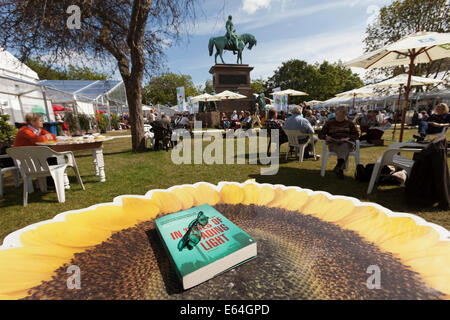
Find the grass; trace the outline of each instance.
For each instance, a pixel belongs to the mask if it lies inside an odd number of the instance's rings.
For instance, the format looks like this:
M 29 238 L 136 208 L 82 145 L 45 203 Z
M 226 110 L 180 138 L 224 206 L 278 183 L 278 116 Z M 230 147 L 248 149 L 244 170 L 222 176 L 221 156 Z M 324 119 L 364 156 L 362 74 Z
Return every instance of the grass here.
M 171 159 L 171 152 L 159 151 L 152 151 L 136 154 L 131 152 L 131 138 L 122 138 L 104 142 L 104 151 L 106 182 L 102 184 L 94 174 L 92 159 L 90 151 L 76 152 L 76 160 L 86 189 L 84 192 L 77 183 L 72 171 L 68 170 L 69 178 L 71 182 L 71 189 L 66 191 L 66 203 L 58 203 L 55 190 L 44 194 L 38 190 L 29 196 L 29 203 L 27 207 L 22 207 L 22 186 L 18 189 L 14 188 L 11 176 L 5 176 L 5 197 L 0 199 L 0 242 L 10 233 L 31 224 L 51 218 L 64 211 L 80 209 L 99 203 L 112 201 L 114 197 L 126 194 L 144 195 L 148 190 L 159 188 L 163 189 L 174 185 L 187 184 L 203 181 L 215 184 L 221 181 L 230 181 L 243 182 L 249 179 L 254 179 L 260 183 L 282 184 L 288 186 L 297 186 L 314 190 L 326 191 L 332 194 L 350 196 L 365 201 L 375 202 L 394 211 L 413 213 L 450 230 L 450 211 L 439 211 L 433 208 L 425 209 L 407 208 L 405 200 L 405 188 L 398 186 L 378 186 L 370 196 L 366 194 L 368 183 L 361 183 L 354 180 L 355 165 L 352 157 L 344 180 L 340 180 L 330 171 L 335 163 L 335 156 L 329 160 L 325 178 L 320 177 L 320 161 L 305 160 L 302 164 L 292 158 L 284 161 L 286 145 L 282 147 L 280 158 L 280 167 L 278 173 L 272 176 L 260 176 L 261 165 L 251 165 L 247 163 L 242 165 L 209 165 L 203 164 L 175 165 Z M 386 146 L 361 148 L 361 164 L 374 163 L 391 142 L 385 141 Z M 416 130 L 406 130 L 404 140 L 411 139 Z M 316 152 L 320 154 L 323 142 L 319 141 L 316 146 Z M 115 132 L 107 135 L 130 135 L 129 131 L 124 132 Z M 392 132 L 386 132 L 385 137 L 390 138 Z

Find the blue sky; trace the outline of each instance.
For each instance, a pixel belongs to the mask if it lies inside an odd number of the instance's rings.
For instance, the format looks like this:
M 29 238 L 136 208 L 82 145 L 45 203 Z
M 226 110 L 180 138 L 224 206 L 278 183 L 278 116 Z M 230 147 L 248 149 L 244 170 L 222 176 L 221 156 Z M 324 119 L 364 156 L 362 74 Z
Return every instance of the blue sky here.
M 191 75 L 195 84 L 202 84 L 211 77 L 208 71 L 214 63 L 214 54 L 210 57 L 208 51 L 209 38 L 225 35 L 225 23 L 229 14 L 233 15 L 233 23 L 238 34 L 251 33 L 256 37 L 258 44 L 251 51 L 245 50 L 243 54 L 243 63 L 255 67 L 251 74 L 252 79 L 261 78 L 266 79 L 284 62 L 290 59 L 301 59 L 310 63 L 321 62 L 325 60 L 333 62 L 340 60 L 346 61 L 363 54 L 363 41 L 367 24 L 371 21 L 381 7 L 393 1 L 387 0 L 271 0 L 205 0 L 195 25 L 190 27 L 189 41 L 184 40 L 168 49 L 167 54 L 166 66 L 173 72 L 178 72 Z M 236 56 L 229 52 L 225 52 L 224 57 L 225 63 L 235 63 Z M 362 74 L 362 69 L 352 69 Z

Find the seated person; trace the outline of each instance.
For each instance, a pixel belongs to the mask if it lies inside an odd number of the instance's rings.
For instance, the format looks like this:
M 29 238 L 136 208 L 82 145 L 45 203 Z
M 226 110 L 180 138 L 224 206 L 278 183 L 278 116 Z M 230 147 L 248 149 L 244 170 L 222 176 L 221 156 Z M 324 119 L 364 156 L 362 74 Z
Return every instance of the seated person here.
M 436 106 L 434 113 L 425 121 L 423 120 L 419 122 L 419 135 L 414 135 L 418 142 L 423 141 L 427 134 L 437 134 L 442 132 L 446 128 L 450 127 L 450 120 L 449 107 L 445 103 L 441 103 Z
M 252 119 L 249 111 L 245 111 L 244 114 L 244 118 L 241 122 L 241 127 L 246 130 L 251 128 L 252 124 Z
M 335 114 L 335 118 L 326 122 L 319 135 L 319 138 L 325 140 L 328 146 L 329 151 L 337 153 L 337 164 L 333 170 L 340 179 L 344 178 L 343 171 L 350 152 L 354 150 L 355 142 L 359 136 L 357 128 L 352 121 L 346 119 L 346 106 L 341 106 L 336 108 Z
M 152 124 L 152 126 L 151 131 L 154 132 L 154 150 L 159 150 L 160 142 L 162 142 L 163 146 L 163 150 L 168 151 L 171 138 L 172 134 L 172 131 L 169 117 L 166 115 L 162 115 L 160 120 L 155 120 Z
M 328 119 L 327 112 L 324 108 L 322 111 L 321 109 L 317 122 L 317 126 L 323 127 L 322 126 L 325 124 Z
M 284 125 L 284 130 L 298 130 L 306 134 L 314 134 L 314 129 L 309 122 L 309 121 L 302 117 L 302 106 L 297 106 L 291 109 L 292 115 L 288 117 Z M 308 144 L 305 150 L 305 158 L 310 158 L 314 157 L 312 144 Z M 299 137 L 298 141 L 301 144 L 305 144 L 309 137 Z M 317 137 L 313 136 L 314 144 L 318 141 Z M 318 156 L 315 157 L 318 159 Z
M 230 125 L 230 120 L 229 122 L 228 118 L 224 112 L 223 112 L 221 117 L 222 125 L 224 129 L 228 129 Z
M 288 141 L 287 135 L 286 134 L 283 130 L 283 123 L 282 121 L 278 119 L 278 113 L 276 109 L 275 108 L 271 108 L 268 112 L 268 118 L 264 123 L 264 124 L 263 128 L 268 130 L 268 136 L 271 137 L 271 130 L 276 129 L 274 130 L 278 130 L 279 134 L 279 145 L 280 145 Z
M 389 129 L 391 126 L 383 114 L 378 114 L 378 112 L 374 110 L 371 110 L 366 117 L 360 117 L 357 121 L 360 125 L 361 133 L 366 132 L 360 138 L 361 141 L 366 141 L 369 143 L 376 145 L 383 145 L 383 140 L 381 139 L 383 135 L 385 130 Z
M 18 132 L 15 138 L 14 143 L 14 147 L 29 146 L 35 146 L 39 142 L 46 142 L 50 140 L 56 140 L 56 136 L 53 134 L 43 129 L 43 118 L 41 114 L 33 113 L 29 113 L 25 115 L 25 120 L 27 125 L 21 127 Z M 52 157 L 47 159 L 47 163 L 50 165 L 58 165 L 57 157 Z M 50 188 L 54 188 L 54 182 L 51 177 L 47 177 L 47 184 Z
M 306 111 L 306 117 L 305 117 L 310 123 L 313 127 L 317 124 L 317 120 L 315 116 L 313 115 L 313 111 L 309 109 L 307 110 Z
M 234 110 L 231 117 L 231 121 L 238 121 L 239 119 L 238 114 L 237 116 L 237 112 L 238 111 Z
M 188 113 L 184 113 L 181 119 L 178 124 L 186 129 L 190 129 L 191 128 L 191 124 L 188 116 Z
M 238 111 L 234 110 L 231 117 L 231 127 L 232 129 L 236 129 L 240 127 L 240 123 L 239 118 L 237 114 L 237 112 Z
M 25 118 L 27 125 L 21 127 L 18 132 L 15 138 L 14 143 L 14 147 L 25 146 L 33 146 L 40 142 L 46 142 L 50 140 L 56 140 L 56 136 L 53 134 L 43 129 L 43 119 L 41 114 L 33 113 L 27 113 Z
M 241 111 L 239 117 L 239 122 L 242 122 L 245 118 L 246 117 L 244 111 Z
M 369 110 L 366 114 L 362 114 L 357 118 L 356 122 L 360 127 L 360 129 L 362 133 L 366 133 L 368 132 L 370 127 L 375 127 L 379 124 L 377 119 L 378 113 L 376 110 Z

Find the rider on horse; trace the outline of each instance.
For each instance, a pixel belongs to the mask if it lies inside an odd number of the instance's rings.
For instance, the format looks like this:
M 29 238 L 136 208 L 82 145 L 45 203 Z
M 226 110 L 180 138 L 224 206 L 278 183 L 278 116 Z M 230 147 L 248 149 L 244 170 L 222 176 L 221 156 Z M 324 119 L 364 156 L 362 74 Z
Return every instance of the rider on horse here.
M 236 31 L 233 24 L 231 15 L 230 14 L 226 23 L 226 32 L 227 30 L 226 37 L 228 41 L 228 42 L 233 49 L 233 54 L 236 54 L 235 50 L 239 49 L 238 48 L 238 42 L 239 40 L 237 34 L 236 36 Z

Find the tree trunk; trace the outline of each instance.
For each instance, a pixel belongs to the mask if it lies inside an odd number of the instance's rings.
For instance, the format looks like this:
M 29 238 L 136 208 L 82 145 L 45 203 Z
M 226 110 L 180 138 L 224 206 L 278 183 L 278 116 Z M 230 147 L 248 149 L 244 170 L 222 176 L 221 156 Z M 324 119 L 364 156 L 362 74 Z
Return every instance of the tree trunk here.
M 145 143 L 145 139 L 144 126 L 142 106 L 142 72 L 140 77 L 131 77 L 126 81 L 124 81 L 127 97 L 129 109 L 129 120 L 131 124 L 132 146 L 132 152 L 142 152 L 146 150 Z

